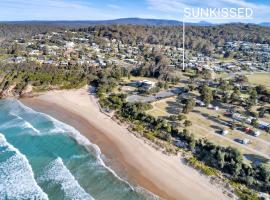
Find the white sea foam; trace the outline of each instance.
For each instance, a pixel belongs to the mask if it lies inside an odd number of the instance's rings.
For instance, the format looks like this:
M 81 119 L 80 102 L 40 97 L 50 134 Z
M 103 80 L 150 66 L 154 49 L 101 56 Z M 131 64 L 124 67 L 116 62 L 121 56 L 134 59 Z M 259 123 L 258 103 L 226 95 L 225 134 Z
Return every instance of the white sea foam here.
M 25 129 L 30 129 L 34 132 L 38 134 L 40 134 L 40 131 L 36 129 L 33 125 L 18 115 L 12 112 L 9 113 L 9 114 L 15 117 L 20 120 L 21 120 L 22 125 L 21 127 Z
M 94 199 L 90 194 L 86 193 L 84 189 L 82 188 L 74 177 L 68 169 L 64 164 L 61 158 L 58 158 L 53 161 L 45 168 L 44 173 L 39 179 L 41 181 L 46 181 L 56 183 L 61 185 L 61 188 L 65 194 L 66 198 L 70 199 L 83 200 L 94 200 Z
M 12 119 L 7 122 L 0 124 L 0 128 L 2 129 L 6 129 L 11 128 L 18 126 L 18 124 L 22 123 L 20 122 L 22 121 L 17 118 L 13 118 L 15 119 Z
M 6 147 L 5 152 L 11 152 L 14 154 L 6 160 L 0 164 L 0 199 L 36 199 L 41 199 L 47 200 L 48 198 L 47 194 L 43 192 L 36 182 L 34 176 L 31 166 L 28 161 L 26 157 L 17 149 L 9 143 L 6 140 L 3 134 L 0 134 L 0 147 Z
M 36 133 L 38 134 L 41 132 L 38 130 L 32 125 L 28 122 L 26 121 L 24 121 L 23 128 L 27 128 L 32 130 Z

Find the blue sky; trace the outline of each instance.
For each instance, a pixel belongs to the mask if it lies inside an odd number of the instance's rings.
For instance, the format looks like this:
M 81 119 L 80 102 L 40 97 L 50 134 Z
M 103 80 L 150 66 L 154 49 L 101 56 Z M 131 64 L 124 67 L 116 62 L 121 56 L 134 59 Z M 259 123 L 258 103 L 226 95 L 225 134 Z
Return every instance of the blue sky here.
M 253 9 L 253 19 L 246 22 L 270 22 L 270 0 L 0 0 L 0 21 L 35 20 L 99 20 L 132 17 L 148 18 L 181 20 L 183 14 L 184 8 L 198 8 L 196 7 L 205 8 L 229 8 L 248 7 Z

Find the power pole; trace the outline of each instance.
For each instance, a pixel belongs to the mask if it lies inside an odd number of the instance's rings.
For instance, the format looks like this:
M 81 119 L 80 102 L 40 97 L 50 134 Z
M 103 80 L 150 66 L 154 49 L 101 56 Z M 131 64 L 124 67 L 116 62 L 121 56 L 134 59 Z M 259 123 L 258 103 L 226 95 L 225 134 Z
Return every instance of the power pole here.
M 182 60 L 183 64 L 182 62 L 182 68 L 184 72 L 185 69 L 185 26 L 184 17 L 183 19 L 183 51 Z

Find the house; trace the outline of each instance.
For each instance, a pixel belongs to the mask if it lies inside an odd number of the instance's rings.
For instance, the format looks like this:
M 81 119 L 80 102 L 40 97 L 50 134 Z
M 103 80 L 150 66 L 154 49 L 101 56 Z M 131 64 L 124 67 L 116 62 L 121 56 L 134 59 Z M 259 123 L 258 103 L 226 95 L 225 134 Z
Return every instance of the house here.
M 21 63 L 26 61 L 26 58 L 24 57 L 19 56 L 14 58 L 13 57 L 13 61 L 16 63 Z
M 43 56 L 39 56 L 37 60 L 38 63 L 43 64 L 45 61 L 45 57 Z
M 72 42 L 67 42 L 65 46 L 66 49 L 70 49 L 74 48 L 75 44 Z
M 40 51 L 38 50 L 33 50 L 28 54 L 31 55 L 39 55 L 40 53 Z
M 53 60 L 46 60 L 48 61 L 44 61 L 44 64 L 53 64 Z
M 60 64 L 61 65 L 67 66 L 68 64 L 68 62 L 66 61 L 61 61 Z

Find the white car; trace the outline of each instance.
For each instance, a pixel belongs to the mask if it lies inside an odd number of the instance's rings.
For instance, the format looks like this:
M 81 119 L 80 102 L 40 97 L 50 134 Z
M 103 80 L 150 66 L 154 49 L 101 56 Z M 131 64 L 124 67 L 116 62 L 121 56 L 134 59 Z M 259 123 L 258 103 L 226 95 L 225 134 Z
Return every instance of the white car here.
M 229 131 L 224 129 L 221 131 L 221 134 L 225 136 L 225 135 L 229 134 Z

